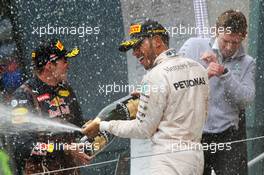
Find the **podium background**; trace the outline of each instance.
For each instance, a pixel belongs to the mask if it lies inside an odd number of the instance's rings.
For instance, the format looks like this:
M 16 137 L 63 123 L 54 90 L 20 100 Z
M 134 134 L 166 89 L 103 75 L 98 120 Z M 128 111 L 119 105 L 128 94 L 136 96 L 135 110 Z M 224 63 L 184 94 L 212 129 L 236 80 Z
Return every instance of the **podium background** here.
M 139 84 L 142 77 L 145 72 L 132 56 L 131 53 L 120 53 L 117 49 L 119 44 L 127 34 L 128 29 L 131 22 L 149 18 L 157 20 L 165 26 L 170 27 L 176 27 L 180 25 L 187 26 L 189 25 L 195 27 L 195 20 L 192 0 L 119 0 L 82 0 L 78 1 L 74 0 L 51 0 L 47 1 L 43 0 L 26 1 L 4 0 L 1 3 L 1 14 L 10 19 L 12 24 L 13 40 L 15 41 L 21 60 L 22 67 L 27 77 L 30 77 L 30 70 L 31 52 L 41 40 L 54 37 L 60 38 L 68 49 L 76 46 L 80 47 L 81 53 L 77 58 L 70 61 L 70 65 L 69 80 L 74 89 L 81 104 L 84 116 L 87 120 L 94 117 L 103 107 L 115 100 L 128 94 L 130 92 L 112 92 L 108 94 L 100 93 L 100 87 L 113 84 L 124 85 L 135 85 Z M 257 77 L 256 81 L 257 93 L 255 104 L 250 107 L 247 111 L 247 125 L 248 137 L 260 136 L 264 134 L 263 107 L 264 106 L 263 81 L 263 72 L 264 67 L 263 58 L 264 26 L 263 21 L 264 17 L 263 0 L 207 0 L 209 26 L 214 26 L 216 18 L 221 12 L 231 8 L 241 10 L 247 17 L 250 23 L 249 30 L 249 38 L 245 43 L 250 54 L 257 59 Z M 129 139 L 116 139 L 114 143 L 104 152 L 97 157 L 93 162 L 99 162 L 117 158 L 121 153 L 125 156 L 130 156 L 130 147 L 132 156 L 144 155 L 150 147 L 145 141 L 136 140 L 132 140 L 130 145 Z M 100 27 L 100 34 L 92 34 L 81 37 L 77 35 L 63 34 L 44 35 L 41 37 L 33 32 L 35 27 L 41 27 L 49 25 L 55 27 Z M 148 166 L 145 159 L 135 159 L 131 161 L 131 170 L 129 170 L 129 161 L 122 164 L 122 174 L 139 174 L 138 170 L 140 166 L 144 167 Z M 116 163 L 102 165 L 95 168 L 87 168 L 82 171 L 88 174 L 115 174 Z M 248 142 L 248 154 L 249 160 L 264 151 L 263 140 Z M 179 49 L 185 40 L 196 35 L 182 35 L 178 34 L 170 39 L 170 46 Z M 264 171 L 264 163 L 261 161 L 249 170 L 251 174 L 262 175 Z M 0 47 L 3 47 L 4 43 L 2 40 Z M 144 171 L 140 171 L 140 174 L 144 173 Z

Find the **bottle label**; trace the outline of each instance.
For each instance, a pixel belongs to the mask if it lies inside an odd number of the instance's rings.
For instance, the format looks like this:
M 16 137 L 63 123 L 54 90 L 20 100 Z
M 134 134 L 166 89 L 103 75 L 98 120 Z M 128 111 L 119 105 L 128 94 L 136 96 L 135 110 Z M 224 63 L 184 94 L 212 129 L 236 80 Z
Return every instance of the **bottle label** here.
M 130 99 L 126 105 L 127 108 L 129 113 L 128 116 L 129 114 L 129 119 L 135 119 L 136 117 L 136 116 L 138 109 L 139 99 L 135 99 L 133 100 L 132 98 L 131 101 Z
M 130 118 L 130 114 L 127 107 L 124 103 L 120 103 L 119 105 L 121 106 L 125 114 L 126 121 L 127 120 L 131 119 Z

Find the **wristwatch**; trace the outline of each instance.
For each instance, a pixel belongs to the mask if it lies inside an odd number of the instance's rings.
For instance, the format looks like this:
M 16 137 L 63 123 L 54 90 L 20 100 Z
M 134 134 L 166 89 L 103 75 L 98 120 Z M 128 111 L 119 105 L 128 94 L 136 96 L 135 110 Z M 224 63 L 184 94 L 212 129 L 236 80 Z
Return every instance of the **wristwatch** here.
M 228 73 L 228 69 L 226 68 L 224 68 L 224 70 L 223 74 L 224 74 Z

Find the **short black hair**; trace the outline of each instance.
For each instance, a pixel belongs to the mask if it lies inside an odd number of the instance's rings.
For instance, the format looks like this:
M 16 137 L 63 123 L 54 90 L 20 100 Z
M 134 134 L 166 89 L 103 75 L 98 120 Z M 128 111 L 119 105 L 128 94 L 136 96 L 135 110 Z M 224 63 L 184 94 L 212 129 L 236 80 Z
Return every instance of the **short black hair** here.
M 160 35 L 162 40 L 167 47 L 169 47 L 169 35 Z

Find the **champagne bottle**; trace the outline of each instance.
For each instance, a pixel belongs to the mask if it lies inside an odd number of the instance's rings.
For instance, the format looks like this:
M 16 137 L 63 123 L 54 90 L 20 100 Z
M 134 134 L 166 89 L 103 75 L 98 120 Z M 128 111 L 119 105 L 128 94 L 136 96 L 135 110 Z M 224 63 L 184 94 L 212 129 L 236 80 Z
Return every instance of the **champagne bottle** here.
M 110 104 L 101 110 L 97 116 L 98 117 L 102 120 L 101 121 L 120 120 L 125 120 L 134 119 L 136 118 L 137 108 L 139 100 L 138 97 L 130 96 L 126 96 Z
M 96 118 L 100 118 L 100 121 L 121 120 L 128 120 L 135 119 L 136 117 L 137 109 L 139 101 L 139 97 L 133 96 L 128 95 L 110 104 L 101 110 L 98 114 Z M 85 136 L 81 138 L 80 142 L 89 145 L 89 149 L 86 150 L 86 154 L 93 155 L 97 154 L 102 151 L 105 147 L 105 146 L 109 144 L 113 138 L 113 135 L 110 134 L 105 132 L 100 132 L 97 137 L 91 138 Z

